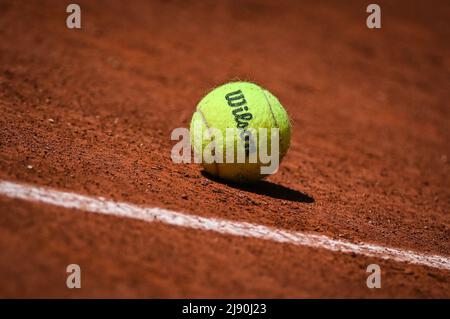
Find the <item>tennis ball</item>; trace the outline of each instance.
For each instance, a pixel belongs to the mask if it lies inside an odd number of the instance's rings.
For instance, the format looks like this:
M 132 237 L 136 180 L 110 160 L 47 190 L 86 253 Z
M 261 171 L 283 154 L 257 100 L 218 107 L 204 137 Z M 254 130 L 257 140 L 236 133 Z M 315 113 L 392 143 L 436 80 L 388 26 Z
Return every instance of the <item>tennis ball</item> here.
M 206 172 L 213 176 L 230 181 L 243 183 L 256 182 L 269 174 L 263 174 L 261 168 L 270 165 L 263 162 L 258 153 L 263 148 L 260 143 L 266 136 L 267 144 L 267 154 L 272 154 L 279 164 L 290 146 L 291 127 L 288 115 L 276 97 L 262 87 L 250 82 L 230 82 L 214 89 L 201 99 L 191 120 L 190 131 L 191 144 L 195 154 L 203 166 Z M 217 147 L 211 151 L 216 160 L 213 162 L 206 160 L 204 151 L 211 148 L 211 144 Z M 245 162 L 240 161 L 238 156 L 239 146 L 244 146 Z M 271 128 L 278 128 L 279 134 L 274 137 L 271 133 Z M 234 129 L 235 134 L 227 136 L 227 129 Z M 278 150 L 276 149 L 273 138 L 277 139 Z M 263 128 L 267 129 L 267 135 L 263 135 Z

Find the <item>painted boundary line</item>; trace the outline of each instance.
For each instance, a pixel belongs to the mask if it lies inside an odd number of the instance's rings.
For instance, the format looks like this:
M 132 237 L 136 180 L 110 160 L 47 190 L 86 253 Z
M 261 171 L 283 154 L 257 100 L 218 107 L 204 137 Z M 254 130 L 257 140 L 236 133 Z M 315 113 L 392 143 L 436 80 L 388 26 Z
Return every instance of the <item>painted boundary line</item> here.
M 322 235 L 282 230 L 260 225 L 244 222 L 229 221 L 222 219 L 202 217 L 159 208 L 147 208 L 131 204 L 111 201 L 100 197 L 98 198 L 50 189 L 5 181 L 0 181 L 0 195 L 12 198 L 41 203 L 95 213 L 131 218 L 151 222 L 158 222 L 181 227 L 210 231 L 227 235 L 255 238 L 276 242 L 329 250 L 334 252 L 353 253 L 366 256 L 426 266 L 450 271 L 450 258 L 445 256 L 433 255 L 395 248 L 364 243 L 354 243 L 342 240 L 338 240 Z

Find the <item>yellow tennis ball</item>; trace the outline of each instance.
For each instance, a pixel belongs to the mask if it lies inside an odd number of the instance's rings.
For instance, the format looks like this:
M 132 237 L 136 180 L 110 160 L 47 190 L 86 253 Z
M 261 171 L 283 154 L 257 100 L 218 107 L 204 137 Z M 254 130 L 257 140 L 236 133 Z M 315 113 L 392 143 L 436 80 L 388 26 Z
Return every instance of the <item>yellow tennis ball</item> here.
M 255 182 L 267 176 L 262 170 L 263 167 L 268 167 L 267 158 L 262 157 L 263 151 L 272 156 L 273 161 L 280 163 L 290 146 L 291 128 L 289 116 L 276 97 L 262 87 L 250 82 L 232 82 L 218 87 L 209 92 L 198 104 L 191 121 L 190 131 L 191 143 L 194 153 L 201 162 L 206 172 L 213 176 L 236 182 Z M 211 162 L 211 157 L 205 156 L 210 151 L 215 161 Z M 271 132 L 278 132 L 278 135 L 272 135 Z M 263 146 L 267 144 L 267 150 Z M 245 162 L 241 162 L 244 157 Z

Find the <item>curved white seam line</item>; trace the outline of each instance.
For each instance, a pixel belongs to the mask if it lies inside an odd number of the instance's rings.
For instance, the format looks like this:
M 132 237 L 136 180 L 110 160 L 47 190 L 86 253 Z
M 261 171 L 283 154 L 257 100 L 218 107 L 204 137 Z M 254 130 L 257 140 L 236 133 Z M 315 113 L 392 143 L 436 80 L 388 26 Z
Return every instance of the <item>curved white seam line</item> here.
M 270 112 L 271 112 L 271 114 L 277 128 L 279 128 L 279 125 L 273 112 L 272 106 L 266 93 L 264 89 L 262 89 L 262 91 L 267 103 L 268 103 Z

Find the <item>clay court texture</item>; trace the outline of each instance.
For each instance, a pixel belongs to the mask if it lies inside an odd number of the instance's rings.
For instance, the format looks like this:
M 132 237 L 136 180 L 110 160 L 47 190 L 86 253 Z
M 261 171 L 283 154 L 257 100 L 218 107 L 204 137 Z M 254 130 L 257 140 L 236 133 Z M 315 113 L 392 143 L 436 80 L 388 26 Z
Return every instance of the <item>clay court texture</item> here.
M 1 1 L 0 13 L 0 297 L 450 297 L 450 113 L 449 70 L 450 6 L 448 1 L 377 1 L 382 10 L 382 29 L 376 30 L 366 28 L 366 1 L 77 1 L 82 11 L 82 29 L 66 29 L 66 5 L 64 1 Z M 205 176 L 197 164 L 176 164 L 172 162 L 170 133 L 176 127 L 188 127 L 197 102 L 216 85 L 235 80 L 254 81 L 277 95 L 293 121 L 291 146 L 277 173 L 252 187 L 226 183 Z M 82 289 L 66 288 L 66 266 L 78 263 L 82 272 Z M 370 289 L 366 286 L 367 265 L 378 264 L 381 268 L 382 288 Z

